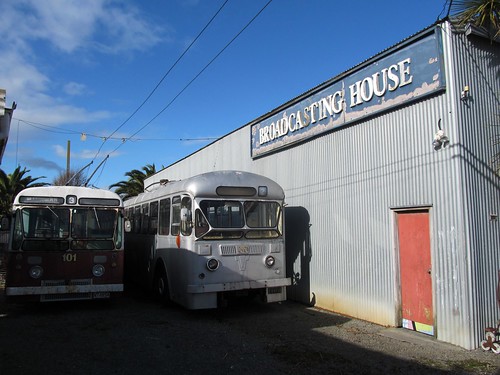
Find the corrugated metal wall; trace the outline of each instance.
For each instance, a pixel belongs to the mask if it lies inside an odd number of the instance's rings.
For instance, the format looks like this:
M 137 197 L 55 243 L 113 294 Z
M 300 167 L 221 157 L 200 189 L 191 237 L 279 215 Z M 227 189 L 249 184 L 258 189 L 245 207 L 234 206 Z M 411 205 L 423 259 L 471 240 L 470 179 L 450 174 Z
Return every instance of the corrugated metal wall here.
M 494 160 L 498 147 L 494 145 L 498 140 L 500 125 L 500 56 L 498 44 L 474 35 L 455 34 L 452 40 L 449 59 L 454 69 L 453 79 L 456 90 L 450 97 L 457 114 L 457 130 L 460 135 L 461 142 L 457 145 L 460 149 L 462 183 L 465 190 L 464 201 L 467 220 L 466 266 L 470 283 L 466 286 L 469 294 L 470 314 L 468 321 L 464 321 L 471 329 L 471 344 L 476 346 L 484 336 L 484 327 L 495 325 L 500 315 L 500 307 L 497 303 L 496 287 L 499 280 L 500 262 L 500 222 L 495 218 L 499 213 L 500 181 L 494 171 L 495 165 Z M 461 98 L 461 93 L 467 85 L 470 90 L 466 99 Z
M 339 130 L 253 161 L 250 156 L 250 124 L 245 126 L 171 166 L 150 179 L 148 183 L 161 178 L 177 179 L 211 170 L 238 169 L 260 173 L 277 181 L 285 189 L 287 208 L 287 226 L 293 229 L 287 238 L 288 274 L 293 275 L 296 285 L 289 289 L 289 297 L 333 311 L 384 325 L 397 326 L 401 324 L 400 313 L 399 257 L 396 234 L 395 211 L 428 206 L 431 220 L 431 245 L 435 331 L 438 339 L 468 348 L 477 348 L 485 325 L 493 324 L 498 314 L 493 301 L 498 267 L 498 221 L 489 221 L 489 213 L 498 210 L 498 182 L 485 163 L 491 151 L 485 139 L 492 137 L 492 129 L 484 126 L 484 134 L 476 132 L 477 123 L 487 124 L 492 118 L 479 113 L 484 93 L 476 93 L 476 85 L 483 87 L 483 80 L 496 81 L 496 98 L 487 100 L 490 114 L 498 107 L 498 76 L 485 74 L 487 59 L 484 44 L 475 49 L 464 36 L 452 35 L 445 22 L 443 36 L 447 81 L 447 91 Z M 450 147 L 437 151 L 433 150 L 432 143 L 439 121 L 451 140 Z M 460 101 L 460 84 L 466 78 L 474 99 L 467 105 Z M 466 61 L 463 66 L 455 65 L 465 55 L 480 64 L 470 77 L 461 77 L 463 70 L 470 70 L 470 63 Z

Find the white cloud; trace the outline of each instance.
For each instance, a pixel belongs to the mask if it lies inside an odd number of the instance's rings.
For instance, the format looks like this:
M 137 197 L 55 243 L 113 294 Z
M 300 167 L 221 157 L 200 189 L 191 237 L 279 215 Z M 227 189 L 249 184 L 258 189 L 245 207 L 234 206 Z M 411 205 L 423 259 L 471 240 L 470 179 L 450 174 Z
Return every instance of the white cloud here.
M 2 35 L 6 35 L 7 42 L 21 49 L 26 48 L 27 43 L 41 40 L 66 53 L 72 53 L 79 49 L 92 50 L 96 49 L 100 52 L 113 53 L 135 50 L 145 50 L 161 42 L 166 33 L 163 26 L 150 24 L 138 10 L 127 2 L 112 0 L 87 0 L 83 2 L 79 0 L 6 0 L 0 6 L 0 11 L 2 15 L 2 24 L 0 28 Z
M 71 96 L 79 96 L 84 94 L 88 91 L 86 85 L 80 83 L 74 82 L 69 82 L 64 85 L 64 89 L 63 87 L 65 93 Z
M 98 20 L 104 12 L 104 7 L 105 1 L 101 0 L 87 0 L 83 2 L 76 0 L 47 0 L 43 1 L 31 0 L 25 0 L 26 6 L 30 7 L 36 18 L 36 28 L 34 24 L 32 37 L 46 40 L 56 47 L 66 52 L 71 52 L 78 48 L 82 47 L 92 35 L 95 29 Z
M 70 103 L 74 97 L 93 94 L 83 82 L 75 82 L 72 78 L 64 83 L 64 76 L 51 69 L 51 61 L 39 50 L 50 49 L 50 58 L 71 58 L 83 61 L 103 53 L 110 54 L 139 51 L 149 48 L 161 42 L 166 33 L 163 26 L 149 24 L 142 14 L 128 2 L 119 0 L 87 0 L 83 2 L 79 0 L 1 0 L 0 5 L 0 13 L 2 17 L 0 24 L 0 34 L 3 38 L 0 48 L 2 59 L 0 66 L 0 87 L 7 90 L 7 107 L 14 101 L 19 105 L 14 116 L 20 119 L 51 125 L 86 123 L 112 118 L 114 114 L 106 110 L 90 110 L 79 104 Z
M 104 16 L 100 18 L 100 25 L 102 29 L 104 38 L 104 42 L 95 43 L 97 47 L 101 52 L 110 53 L 119 53 L 125 51 L 143 51 L 148 49 L 161 42 L 162 38 L 165 34 L 165 30 L 160 26 L 147 23 L 140 15 L 136 9 L 131 7 L 124 9 L 115 7 L 109 8 Z
M 78 160 L 90 160 L 95 158 L 98 151 L 97 149 L 82 149 L 77 152 L 71 150 L 72 148 L 70 145 L 70 158 Z M 56 155 L 57 156 L 65 159 L 67 156 L 67 148 L 60 145 L 54 145 L 52 147 Z M 108 152 L 101 150 L 99 153 L 101 156 L 97 158 L 99 161 L 99 158 L 104 159 L 111 151 L 110 149 Z M 114 152 L 113 154 L 109 154 L 110 157 L 115 157 L 120 155 L 122 153 Z
M 41 72 L 33 65 L 27 62 L 21 54 L 17 54 L 13 51 L 1 48 L 2 63 L 0 65 L 0 77 L 2 77 L 2 88 L 7 89 L 7 96 L 9 96 L 9 92 L 23 93 L 27 96 L 30 96 L 32 92 L 40 92 L 46 90 L 50 81 L 49 77 L 48 77 Z

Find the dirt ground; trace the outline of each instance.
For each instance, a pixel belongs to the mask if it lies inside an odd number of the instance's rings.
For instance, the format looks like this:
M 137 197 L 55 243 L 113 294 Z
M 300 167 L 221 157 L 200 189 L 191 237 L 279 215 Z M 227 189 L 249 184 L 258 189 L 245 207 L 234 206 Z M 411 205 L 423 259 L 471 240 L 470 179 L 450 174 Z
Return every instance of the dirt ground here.
M 109 302 L 72 302 L 41 304 L 8 303 L 0 296 L 0 374 L 172 374 L 407 374 L 500 374 L 500 355 L 481 350 L 469 351 L 412 332 L 386 328 L 373 324 L 341 316 L 291 302 L 272 304 L 234 302 L 220 310 L 188 311 L 180 307 L 164 306 L 153 301 L 139 289 L 128 287 L 123 296 Z

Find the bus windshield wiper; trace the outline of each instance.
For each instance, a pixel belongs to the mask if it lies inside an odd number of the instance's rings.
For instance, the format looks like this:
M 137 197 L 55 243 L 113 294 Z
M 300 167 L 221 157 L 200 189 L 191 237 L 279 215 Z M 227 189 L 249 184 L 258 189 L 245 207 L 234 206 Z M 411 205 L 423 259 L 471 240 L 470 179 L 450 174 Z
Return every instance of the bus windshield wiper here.
M 101 230 L 101 228 L 97 212 L 96 208 L 94 206 L 93 211 L 94 209 L 94 213 L 99 230 L 100 228 Z

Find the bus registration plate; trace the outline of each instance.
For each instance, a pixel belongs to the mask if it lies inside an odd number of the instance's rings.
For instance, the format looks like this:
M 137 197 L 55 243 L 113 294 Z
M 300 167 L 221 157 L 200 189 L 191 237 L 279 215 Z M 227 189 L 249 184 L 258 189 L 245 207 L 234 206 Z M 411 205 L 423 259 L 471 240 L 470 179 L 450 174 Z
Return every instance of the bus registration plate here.
M 95 299 L 99 299 L 110 298 L 110 292 L 94 292 L 93 294 L 93 298 Z
M 238 248 L 238 254 L 248 254 L 249 252 L 249 247 L 245 245 L 239 245 Z

